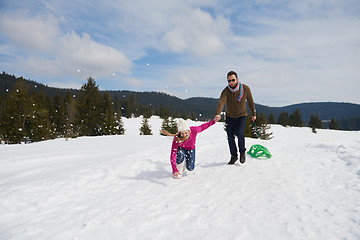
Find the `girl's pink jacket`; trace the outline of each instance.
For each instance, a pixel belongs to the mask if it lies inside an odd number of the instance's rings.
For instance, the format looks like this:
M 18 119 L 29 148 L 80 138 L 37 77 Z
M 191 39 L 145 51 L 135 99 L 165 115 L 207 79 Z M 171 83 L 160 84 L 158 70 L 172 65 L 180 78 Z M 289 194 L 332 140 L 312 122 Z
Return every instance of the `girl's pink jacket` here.
M 173 173 L 178 172 L 179 172 L 176 165 L 176 158 L 177 150 L 179 146 L 187 150 L 191 150 L 195 149 L 196 140 L 197 134 L 205 130 L 214 124 L 215 124 L 215 120 L 210 120 L 212 121 L 203 124 L 199 126 L 196 126 L 190 127 L 190 138 L 185 141 L 181 143 L 174 137 L 172 144 L 170 158 L 170 162 L 172 167 Z

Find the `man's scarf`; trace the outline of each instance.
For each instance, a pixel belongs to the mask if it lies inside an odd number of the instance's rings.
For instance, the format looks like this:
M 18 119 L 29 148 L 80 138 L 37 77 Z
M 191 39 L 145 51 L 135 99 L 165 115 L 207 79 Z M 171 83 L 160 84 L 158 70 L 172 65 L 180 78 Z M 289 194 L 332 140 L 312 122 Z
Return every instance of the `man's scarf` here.
M 241 101 L 244 94 L 243 87 L 244 86 L 240 83 L 238 83 L 234 89 L 229 86 L 231 85 L 228 85 L 229 90 L 233 93 L 235 93 L 240 90 L 240 92 L 239 96 L 237 100 L 240 102 Z

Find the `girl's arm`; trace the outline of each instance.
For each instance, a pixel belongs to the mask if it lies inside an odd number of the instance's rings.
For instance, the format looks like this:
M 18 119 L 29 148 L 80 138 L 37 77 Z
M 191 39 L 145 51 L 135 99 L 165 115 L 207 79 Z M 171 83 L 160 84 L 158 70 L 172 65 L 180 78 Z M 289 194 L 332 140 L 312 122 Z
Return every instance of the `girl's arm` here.
M 174 137 L 171 148 L 170 161 L 172 167 L 173 173 L 179 172 L 177 168 L 176 161 L 177 150 L 179 145 L 179 143 L 176 139 L 176 137 Z
M 210 121 L 199 126 L 193 127 L 191 127 L 195 129 L 194 130 L 198 132 L 198 133 L 203 131 L 210 127 L 211 126 L 215 124 L 215 123 L 214 119 Z

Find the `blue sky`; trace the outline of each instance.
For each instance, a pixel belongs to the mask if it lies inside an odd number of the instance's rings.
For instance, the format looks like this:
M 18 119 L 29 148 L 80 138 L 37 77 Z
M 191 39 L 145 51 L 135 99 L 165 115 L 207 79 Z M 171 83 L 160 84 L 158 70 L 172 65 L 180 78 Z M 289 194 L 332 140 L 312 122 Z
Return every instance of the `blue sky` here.
M 255 102 L 270 106 L 281 106 L 305 102 L 330 101 L 360 103 L 359 91 L 360 87 L 360 1 L 356 0 L 250 0 L 246 1 L 238 0 L 105 0 L 101 1 L 87 0 L 36 0 L 0 0 L 0 70 L 55 87 L 80 88 L 90 76 L 95 79 L 101 90 L 160 91 L 182 98 L 197 97 L 219 97 L 222 90 L 226 85 L 226 73 L 231 70 L 237 71 L 241 82 L 250 86 Z

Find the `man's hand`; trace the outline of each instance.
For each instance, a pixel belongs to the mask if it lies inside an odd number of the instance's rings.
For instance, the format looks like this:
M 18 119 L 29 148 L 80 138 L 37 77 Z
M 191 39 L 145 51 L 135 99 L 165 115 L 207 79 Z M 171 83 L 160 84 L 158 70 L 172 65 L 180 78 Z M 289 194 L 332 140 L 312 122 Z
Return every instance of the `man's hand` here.
M 216 115 L 213 120 L 215 121 L 215 123 L 219 121 L 221 118 L 221 116 L 220 115 Z

